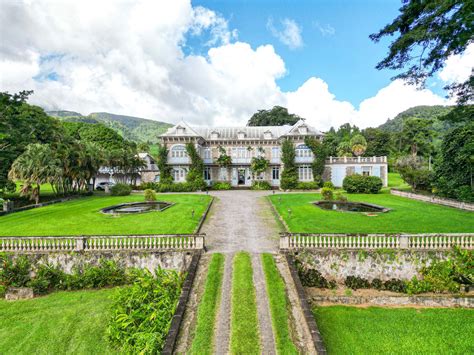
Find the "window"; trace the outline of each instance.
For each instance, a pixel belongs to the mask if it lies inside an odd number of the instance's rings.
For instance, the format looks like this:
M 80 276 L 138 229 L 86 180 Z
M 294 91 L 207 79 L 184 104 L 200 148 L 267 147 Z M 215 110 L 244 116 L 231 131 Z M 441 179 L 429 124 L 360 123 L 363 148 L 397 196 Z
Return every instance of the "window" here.
M 231 153 L 231 157 L 234 159 L 241 159 L 250 158 L 252 153 L 250 152 L 252 151 L 245 147 L 235 147 L 237 148 L 232 148 Z
M 264 139 L 272 139 L 272 135 L 271 131 L 265 131 L 264 134 Z
M 171 157 L 174 158 L 182 158 L 187 157 L 187 154 L 186 149 L 184 145 L 176 145 L 171 148 Z
M 280 157 L 280 147 L 272 147 L 272 158 L 277 159 L 281 158 Z
M 158 173 L 156 176 L 155 174 L 154 181 L 154 182 L 159 183 L 160 181 L 160 176 Z
M 298 179 L 301 181 L 311 181 L 313 180 L 313 176 L 311 166 L 305 165 L 303 166 L 299 166 L 298 169 Z
M 208 181 L 211 180 L 211 168 L 209 167 L 205 167 L 204 170 L 204 180 Z
M 173 177 L 174 181 L 179 182 L 181 182 L 185 180 L 186 174 L 186 170 L 183 168 L 178 167 L 173 169 Z
M 362 166 L 362 175 L 367 176 L 371 176 L 372 174 L 372 167 L 370 166 Z
M 280 179 L 279 174 L 280 170 L 279 167 L 273 167 L 272 170 L 272 179 L 274 180 L 278 180 Z
M 211 159 L 211 148 L 204 148 L 203 153 L 203 159 L 207 159 L 207 160 Z
M 312 151 L 306 145 L 302 144 L 296 147 L 295 154 L 297 158 L 312 157 Z
M 346 173 L 347 175 L 351 175 L 355 174 L 355 167 L 353 166 L 348 166 L 346 169 Z

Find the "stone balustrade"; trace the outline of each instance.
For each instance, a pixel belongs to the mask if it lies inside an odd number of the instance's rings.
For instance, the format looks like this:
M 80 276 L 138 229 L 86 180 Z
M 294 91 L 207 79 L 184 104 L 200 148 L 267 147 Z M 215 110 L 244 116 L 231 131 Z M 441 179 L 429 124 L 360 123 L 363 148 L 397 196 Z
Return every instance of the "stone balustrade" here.
M 434 234 L 406 234 L 400 235 L 378 234 L 359 235 L 337 234 L 314 234 L 292 233 L 282 233 L 280 239 L 280 250 L 287 250 L 310 249 L 404 249 L 427 250 L 446 250 L 456 245 L 464 249 L 474 249 L 474 233 Z
M 362 157 L 361 156 L 355 157 L 335 157 L 331 156 L 326 160 L 326 164 L 341 164 L 362 163 L 387 163 L 387 157 L 385 156 Z
M 204 242 L 205 234 L 183 234 L 179 235 L 150 235 L 128 236 L 89 236 L 67 237 L 6 237 L 0 238 L 0 252 L 35 253 L 62 252 L 68 252 L 121 251 L 152 251 L 175 250 L 200 250 L 204 248 Z

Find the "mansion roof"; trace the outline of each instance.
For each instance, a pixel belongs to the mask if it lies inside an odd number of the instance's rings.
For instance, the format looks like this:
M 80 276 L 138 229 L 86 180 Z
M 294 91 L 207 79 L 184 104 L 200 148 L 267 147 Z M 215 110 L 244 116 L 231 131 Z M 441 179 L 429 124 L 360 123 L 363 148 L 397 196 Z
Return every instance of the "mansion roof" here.
M 313 136 L 319 136 L 324 134 L 311 126 L 307 125 L 304 120 L 299 120 L 295 125 L 291 126 L 287 125 L 283 126 L 252 126 L 230 127 L 191 127 L 186 122 L 182 121 L 173 127 L 169 128 L 167 132 L 161 135 L 161 137 L 200 137 L 206 140 L 234 140 L 251 139 L 256 140 L 277 139 L 281 137 L 306 135 Z

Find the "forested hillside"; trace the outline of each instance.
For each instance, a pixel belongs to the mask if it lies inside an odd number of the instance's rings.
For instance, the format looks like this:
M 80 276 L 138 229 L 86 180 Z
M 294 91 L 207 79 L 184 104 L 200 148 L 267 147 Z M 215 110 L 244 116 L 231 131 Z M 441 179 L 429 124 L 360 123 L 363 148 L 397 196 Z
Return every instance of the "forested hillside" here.
M 71 111 L 47 111 L 47 114 L 51 116 L 56 117 L 64 121 L 72 122 L 101 123 L 113 129 L 120 134 L 124 138 L 136 142 L 145 142 L 156 143 L 159 135 L 165 132 L 172 125 L 168 123 L 130 116 L 112 114 L 104 112 L 92 113 L 87 116 Z
M 386 120 L 388 121 L 378 127 L 380 129 L 383 131 L 392 133 L 397 132 L 401 132 L 403 129 L 403 122 L 405 119 L 412 118 L 429 119 L 433 120 L 433 128 L 435 131 L 444 130 L 452 127 L 448 121 L 440 121 L 439 118 L 446 115 L 452 110 L 453 106 L 415 106 L 400 113 L 392 119 Z

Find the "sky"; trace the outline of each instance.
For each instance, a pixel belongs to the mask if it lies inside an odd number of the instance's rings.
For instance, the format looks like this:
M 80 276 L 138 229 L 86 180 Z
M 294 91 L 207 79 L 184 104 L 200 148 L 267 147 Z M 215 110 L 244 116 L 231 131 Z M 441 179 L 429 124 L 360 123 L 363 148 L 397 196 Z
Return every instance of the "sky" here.
M 450 58 L 443 69 L 428 82 L 427 88 L 422 90 L 391 79 L 397 73 L 389 70 L 377 71 L 374 66 L 387 54 L 390 38 L 374 44 L 368 37 L 396 17 L 401 4 L 398 0 L 271 1 L 267 0 L 216 1 L 160 0 L 114 1 L 0 0 L 0 91 L 35 90 L 30 102 L 49 110 L 70 110 L 85 114 L 102 111 L 135 116 L 173 123 L 183 120 L 193 125 L 228 126 L 243 125 L 258 110 L 280 105 L 301 116 L 318 129 L 324 130 L 349 122 L 362 128 L 378 126 L 402 111 L 417 105 L 453 104 L 442 89 L 446 84 L 464 80 L 469 76 L 474 60 L 474 44 L 463 55 Z

